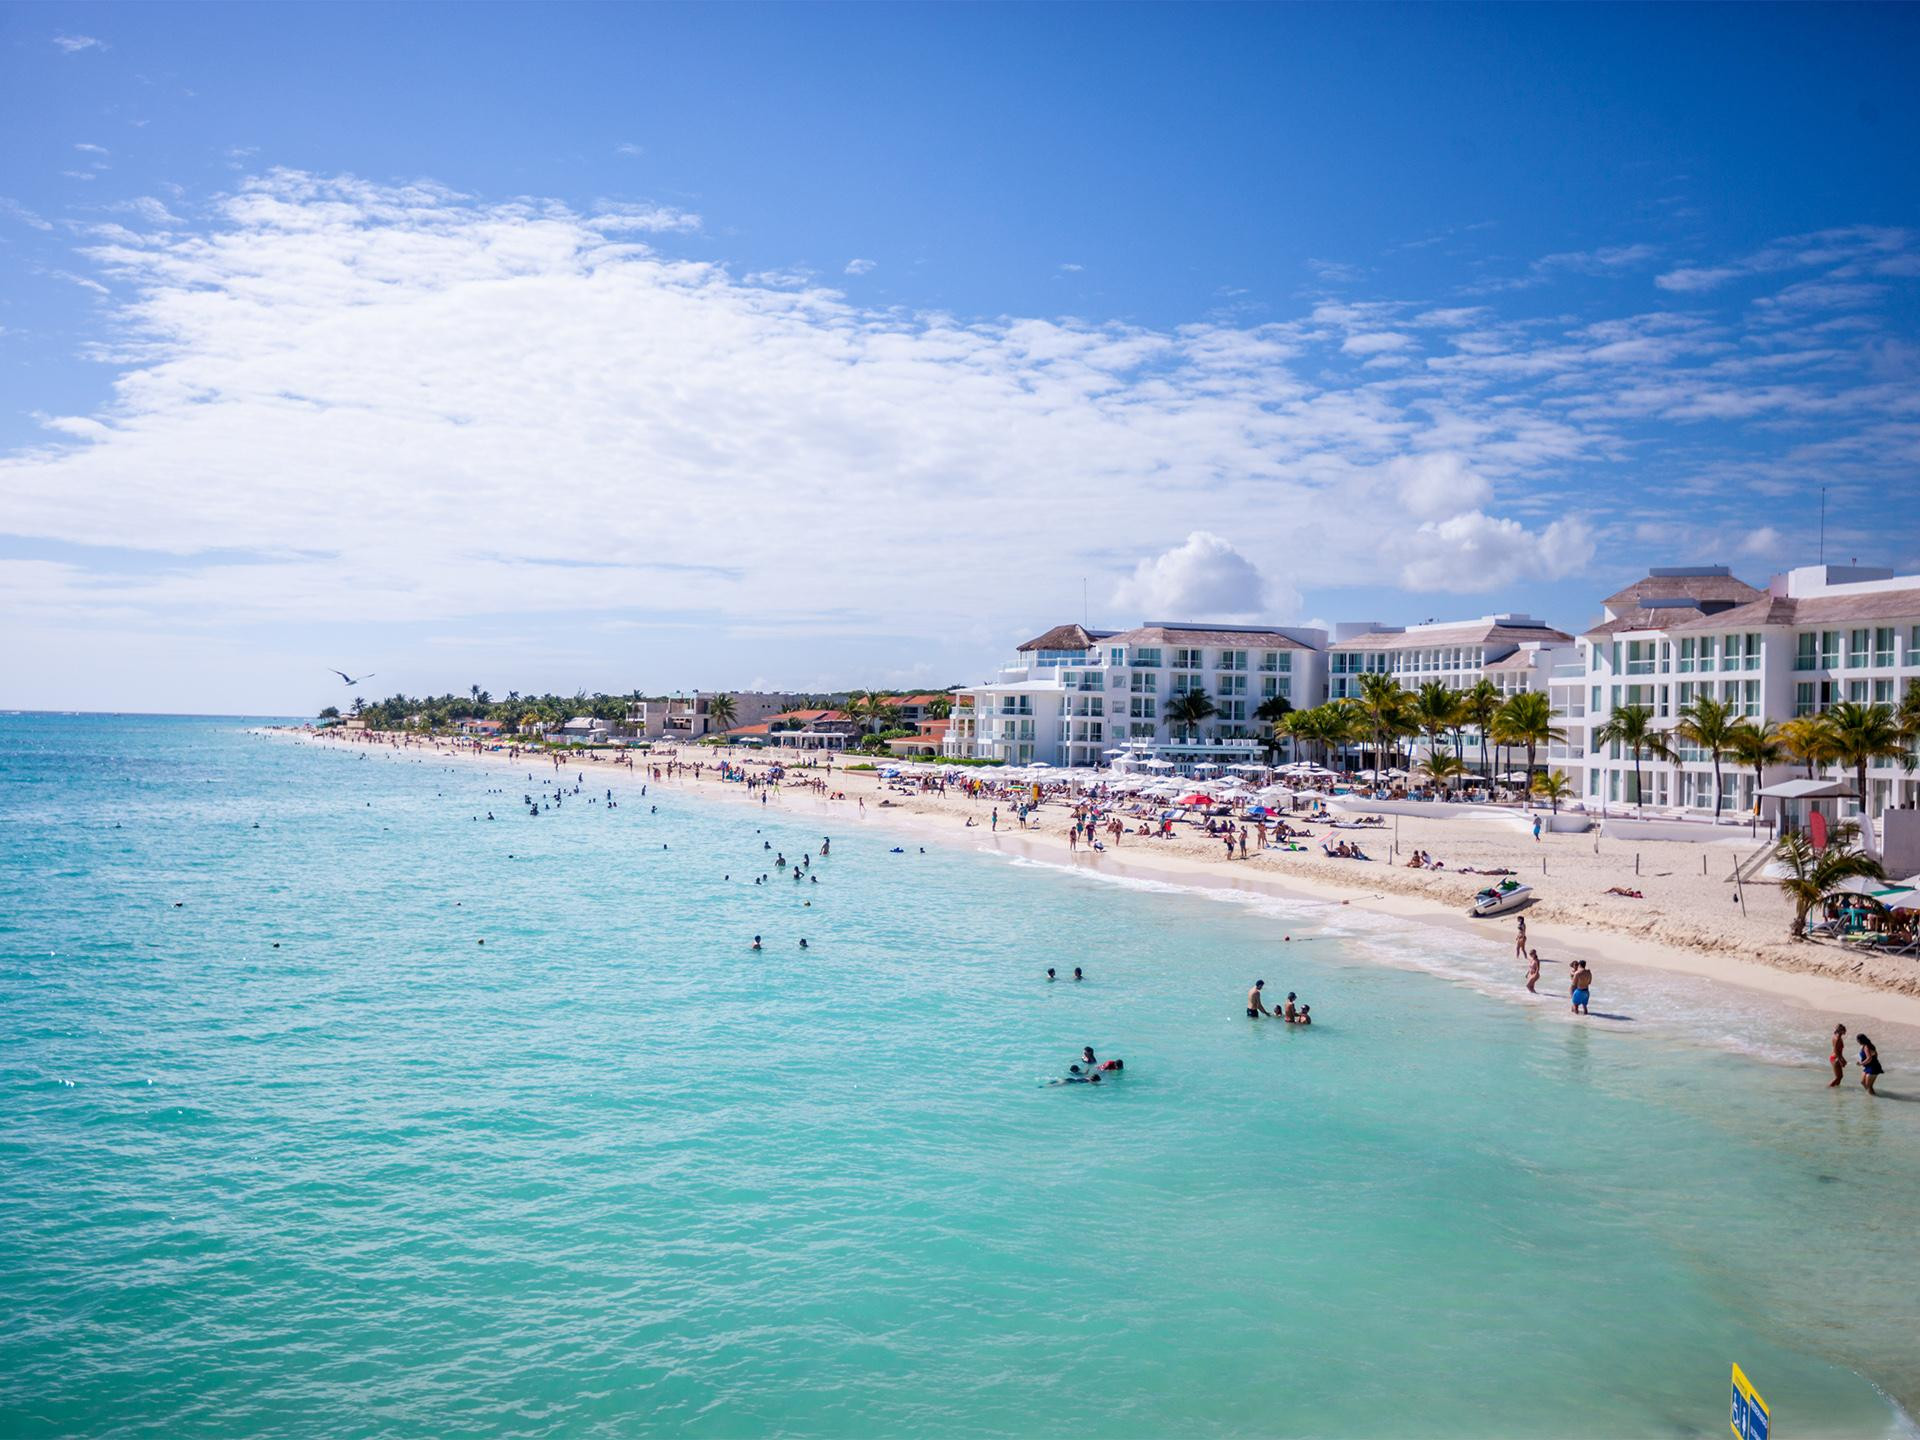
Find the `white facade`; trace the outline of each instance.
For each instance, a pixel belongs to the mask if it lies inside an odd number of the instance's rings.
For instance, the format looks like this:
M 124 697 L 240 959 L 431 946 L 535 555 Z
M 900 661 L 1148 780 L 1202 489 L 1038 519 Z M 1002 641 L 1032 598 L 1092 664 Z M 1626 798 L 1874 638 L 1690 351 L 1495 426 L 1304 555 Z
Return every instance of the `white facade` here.
M 733 727 L 760 723 L 801 703 L 804 697 L 773 692 L 723 692 L 697 691 L 631 702 L 625 722 L 639 738 L 692 740 Z M 711 702 L 720 694 L 729 694 L 735 706 L 732 718 L 722 724 L 711 712 Z
M 1765 592 L 1743 585 L 1720 567 L 1658 571 L 1609 601 L 1604 620 L 1581 639 L 1581 673 L 1554 677 L 1553 688 L 1563 725 L 1584 753 L 1567 761 L 1589 805 L 1636 804 L 1633 755 L 1616 742 L 1596 752 L 1590 735 L 1620 706 L 1646 705 L 1657 727 L 1671 729 L 1697 695 L 1719 699 L 1752 723 L 1782 722 L 1848 701 L 1895 706 L 1920 678 L 1920 578 L 1869 567 L 1810 566 L 1774 577 Z M 1680 746 L 1678 763 L 1644 759 L 1639 770 L 1645 805 L 1711 812 L 1716 807 L 1711 756 L 1695 747 Z M 1869 766 L 1867 811 L 1875 817 L 1889 805 L 1913 805 L 1920 799 L 1920 783 L 1894 758 Z M 1722 759 L 1722 812 L 1750 810 L 1757 782 L 1751 770 Z M 1769 768 L 1764 784 L 1803 773 L 1798 763 Z
M 1371 621 L 1337 624 L 1328 647 L 1329 699 L 1358 697 L 1360 676 L 1369 673 L 1389 675 L 1408 691 L 1436 681 L 1454 690 L 1471 690 L 1483 678 L 1495 683 L 1505 697 L 1528 690 L 1546 690 L 1553 665 L 1573 655 L 1574 638 L 1522 613 L 1452 622 L 1433 622 L 1394 628 Z
M 986 683 L 957 693 L 943 752 L 947 756 L 1086 767 L 1107 765 L 1119 749 L 1180 763 L 1258 761 L 1264 757 L 1267 727 L 1254 716 L 1264 701 L 1278 695 L 1300 710 L 1325 700 L 1324 631 L 1160 622 L 1121 632 L 1092 631 L 1080 626 L 1060 626 L 1021 647 L 1015 662 Z M 1178 694 L 1197 689 L 1207 693 L 1217 712 L 1189 731 L 1172 723 L 1167 709 Z

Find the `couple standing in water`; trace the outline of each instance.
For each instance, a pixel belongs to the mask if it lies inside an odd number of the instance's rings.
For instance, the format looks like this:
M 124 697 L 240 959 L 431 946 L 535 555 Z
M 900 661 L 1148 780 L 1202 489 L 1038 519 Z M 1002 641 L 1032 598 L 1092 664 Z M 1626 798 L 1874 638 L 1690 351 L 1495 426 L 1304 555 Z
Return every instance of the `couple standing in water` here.
M 1869 1036 L 1862 1032 L 1854 1036 L 1858 1049 L 1858 1061 L 1861 1071 L 1860 1085 L 1870 1095 L 1878 1095 L 1875 1088 L 1878 1077 L 1884 1072 L 1876 1047 Z M 1829 1062 L 1833 1075 L 1828 1088 L 1838 1087 L 1842 1082 L 1847 1064 L 1846 1052 L 1848 1041 L 1847 1027 L 1843 1024 L 1837 1024 L 1833 1033 Z
M 1593 981 L 1593 971 L 1587 962 L 1580 960 L 1569 961 L 1570 998 L 1572 1013 L 1587 1015 Z M 1517 917 L 1515 956 L 1527 964 L 1525 987 L 1529 993 L 1535 993 L 1541 970 L 1541 962 L 1537 949 L 1529 948 L 1525 917 Z

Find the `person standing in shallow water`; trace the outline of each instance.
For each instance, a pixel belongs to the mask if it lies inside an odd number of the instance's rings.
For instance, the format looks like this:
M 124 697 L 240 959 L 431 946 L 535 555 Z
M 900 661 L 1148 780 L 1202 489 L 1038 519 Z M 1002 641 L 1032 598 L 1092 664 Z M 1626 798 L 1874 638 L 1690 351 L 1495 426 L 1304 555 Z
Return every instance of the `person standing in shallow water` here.
M 1517 918 L 1517 923 L 1515 959 L 1526 960 L 1528 951 L 1526 922 L 1523 916 Z
M 1877 1048 L 1868 1036 L 1863 1032 L 1856 1037 L 1859 1048 L 1859 1059 L 1862 1087 L 1869 1095 L 1876 1095 L 1875 1085 L 1880 1075 L 1884 1072 L 1878 1054 Z
M 1528 993 L 1537 993 L 1536 987 L 1540 975 L 1541 963 L 1537 950 L 1528 951 L 1528 966 L 1525 983 Z
M 1842 1082 L 1846 1065 L 1847 1027 L 1842 1023 L 1836 1025 L 1831 1041 L 1831 1048 L 1829 1062 L 1832 1072 L 1832 1077 L 1828 1088 L 1838 1087 Z

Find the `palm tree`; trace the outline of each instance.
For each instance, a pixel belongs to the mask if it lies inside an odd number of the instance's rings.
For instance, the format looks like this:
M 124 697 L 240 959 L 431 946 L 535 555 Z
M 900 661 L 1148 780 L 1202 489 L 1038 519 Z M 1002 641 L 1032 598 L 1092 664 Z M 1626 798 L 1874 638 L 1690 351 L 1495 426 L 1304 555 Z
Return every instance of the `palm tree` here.
M 1461 706 L 1458 694 L 1440 681 L 1428 681 L 1411 698 L 1407 716 L 1427 738 L 1429 757 L 1439 750 L 1440 737 L 1458 724 Z
M 1851 822 L 1836 826 L 1830 831 L 1825 849 L 1816 850 L 1806 834 L 1797 830 L 1781 836 L 1774 846 L 1773 861 L 1787 871 L 1780 888 L 1795 902 L 1795 913 L 1789 932 L 1792 939 L 1805 939 L 1808 914 L 1848 879 L 1885 879 L 1885 873 L 1879 862 L 1858 848 L 1859 827 Z
M 1280 724 L 1294 711 L 1290 701 L 1276 694 L 1263 700 L 1254 712 L 1254 718 L 1267 727 L 1267 748 L 1269 761 L 1277 757 Z
M 715 728 L 722 733 L 731 729 L 737 716 L 737 703 L 731 694 L 722 692 L 711 697 L 708 702 L 708 714 Z
M 1731 703 L 1701 695 L 1695 697 L 1682 713 L 1674 732 L 1681 740 L 1708 751 L 1712 760 L 1715 784 L 1715 821 L 1720 817 L 1723 788 L 1721 766 L 1722 758 L 1729 750 L 1740 722 Z
M 1550 771 L 1534 776 L 1531 787 L 1532 793 L 1538 798 L 1549 800 L 1553 813 L 1557 816 L 1558 806 L 1562 801 L 1572 798 L 1577 791 L 1564 772 Z
M 1771 720 L 1758 725 L 1743 720 L 1735 726 L 1729 739 L 1728 754 L 1738 763 L 1752 768 L 1755 776 L 1755 810 L 1757 814 L 1760 803 L 1759 791 L 1764 787 L 1764 771 L 1769 766 L 1779 764 L 1787 752 L 1778 737 L 1778 726 Z
M 1204 690 L 1192 689 L 1173 696 L 1166 707 L 1165 715 L 1169 722 L 1186 733 L 1188 739 L 1195 739 L 1199 725 L 1218 711 L 1212 699 Z
M 1470 771 L 1468 765 L 1457 755 L 1446 751 L 1430 751 L 1420 768 L 1434 781 L 1451 789 L 1451 782 Z
M 1473 725 L 1479 734 L 1483 779 L 1491 780 L 1488 764 L 1488 747 L 1489 731 L 1502 702 L 1501 692 L 1497 686 L 1484 677 L 1460 697 L 1460 711 L 1462 720 Z
M 1402 732 L 1406 720 L 1407 694 L 1395 679 L 1387 675 L 1369 672 L 1358 676 L 1359 695 L 1353 699 L 1370 735 L 1375 739 L 1375 768 L 1385 769 L 1387 765 L 1385 752 L 1388 739 Z
M 1522 745 L 1526 751 L 1528 775 L 1534 772 L 1537 749 L 1540 745 L 1564 741 L 1566 732 L 1553 724 L 1552 704 L 1549 695 L 1536 691 L 1523 691 L 1511 697 L 1501 705 L 1494 722 L 1503 743 Z
M 953 706 L 952 697 L 943 695 L 932 700 L 926 708 L 929 718 L 936 719 L 950 718 Z
M 1823 764 L 1831 759 L 1831 731 L 1825 715 L 1810 714 L 1793 718 L 1780 726 L 1779 737 L 1788 754 L 1805 765 L 1806 778 L 1812 778 L 1816 764 Z
M 1643 758 L 1672 759 L 1673 752 L 1664 735 L 1653 723 L 1653 712 L 1649 706 L 1624 705 L 1614 710 L 1607 720 L 1594 731 L 1593 742 L 1596 747 L 1617 742 L 1630 750 L 1634 763 L 1634 804 L 1640 807 L 1644 802 L 1641 768 Z
M 1830 739 L 1829 758 L 1840 765 L 1853 767 L 1861 816 L 1868 819 L 1867 770 L 1872 761 L 1883 759 L 1908 760 L 1905 738 L 1890 706 L 1882 704 L 1866 704 L 1848 701 L 1835 705 L 1825 713 Z

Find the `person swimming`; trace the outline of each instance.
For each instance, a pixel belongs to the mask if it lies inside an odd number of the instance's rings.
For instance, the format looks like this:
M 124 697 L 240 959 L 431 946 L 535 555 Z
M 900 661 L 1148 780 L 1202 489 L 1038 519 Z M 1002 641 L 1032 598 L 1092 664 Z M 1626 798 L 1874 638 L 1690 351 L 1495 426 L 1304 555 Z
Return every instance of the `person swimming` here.
M 759 952 L 763 949 L 761 936 L 757 934 L 753 937 L 750 949 L 755 952 Z
M 1085 980 L 1081 967 L 1075 966 L 1073 973 L 1073 979 L 1077 982 Z
M 1045 973 L 1048 982 L 1053 982 L 1057 980 L 1056 970 L 1052 967 L 1048 967 Z

